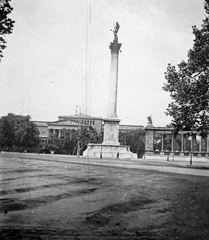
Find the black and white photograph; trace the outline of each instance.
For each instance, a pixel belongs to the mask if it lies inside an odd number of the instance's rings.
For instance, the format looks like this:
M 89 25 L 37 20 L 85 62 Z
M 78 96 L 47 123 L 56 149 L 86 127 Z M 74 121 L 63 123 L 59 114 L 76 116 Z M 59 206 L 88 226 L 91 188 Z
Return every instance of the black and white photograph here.
M 16 0 L 0 0 L 0 239 L 45 240 L 134 240 L 142 239 L 155 240 L 209 240 L 209 0 Z

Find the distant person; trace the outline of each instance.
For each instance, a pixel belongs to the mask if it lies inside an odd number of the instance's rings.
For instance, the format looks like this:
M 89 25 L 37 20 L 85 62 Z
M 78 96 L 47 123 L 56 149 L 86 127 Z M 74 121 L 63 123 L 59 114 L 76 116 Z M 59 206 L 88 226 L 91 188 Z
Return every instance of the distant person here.
M 116 159 L 119 159 L 119 152 L 117 152 Z

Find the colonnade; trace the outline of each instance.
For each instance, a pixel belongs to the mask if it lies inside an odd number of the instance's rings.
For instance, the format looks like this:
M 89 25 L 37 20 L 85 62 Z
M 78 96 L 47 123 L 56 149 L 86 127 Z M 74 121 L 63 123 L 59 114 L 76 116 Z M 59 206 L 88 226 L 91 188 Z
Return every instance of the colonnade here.
M 52 135 L 57 136 L 58 139 L 60 139 L 61 135 L 61 130 L 62 132 L 63 128 L 57 129 L 59 128 L 49 128 L 49 136 Z M 77 127 L 73 128 L 72 127 L 68 129 L 72 129 L 78 130 L 78 128 Z M 65 128 L 67 129 L 69 128 Z
M 209 152 L 208 137 L 204 137 L 204 138 L 196 134 L 182 133 L 175 136 L 174 134 L 170 133 L 170 140 L 171 140 L 170 144 L 170 148 L 168 148 L 168 146 L 169 144 L 165 142 L 166 138 L 168 134 L 161 133 L 161 137 L 160 144 L 161 144 L 160 149 L 157 149 L 155 145 L 153 146 L 154 148 L 154 150 L 159 150 L 163 152 L 171 150 L 169 151 L 174 152 L 178 152 L 182 153 L 190 151 L 202 153 L 203 152 Z M 177 140 L 178 137 L 178 142 Z
M 59 139 L 61 135 L 61 129 L 49 129 L 49 134 L 52 135 L 56 135 Z
M 209 156 L 209 136 L 208 132 L 204 137 L 199 135 L 196 130 L 192 131 L 179 131 L 177 135 L 174 134 L 174 129 L 170 128 L 159 128 L 161 127 L 156 128 L 152 127 L 148 128 L 149 127 L 145 128 L 146 133 L 145 150 L 148 155 L 151 154 L 159 154 L 161 155 L 173 153 L 177 155 L 186 155 L 190 152 L 193 152 L 194 155 L 201 156 Z

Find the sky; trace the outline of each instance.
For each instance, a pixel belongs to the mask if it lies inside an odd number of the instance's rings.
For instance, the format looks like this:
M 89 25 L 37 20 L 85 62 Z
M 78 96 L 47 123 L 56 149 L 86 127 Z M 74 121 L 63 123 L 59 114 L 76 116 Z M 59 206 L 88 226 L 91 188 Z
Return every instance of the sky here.
M 171 118 L 165 115 L 166 109 L 171 100 L 168 93 L 161 89 L 166 81 L 164 76 L 168 63 L 175 65 L 186 59 L 188 51 L 193 45 L 194 36 L 192 32 L 192 25 L 200 27 L 205 14 L 204 7 L 204 0 L 88 0 L 12 0 L 10 5 L 14 8 L 10 16 L 15 22 L 13 34 L 6 36 L 7 46 L 3 53 L 4 57 L 0 63 L 0 115 L 4 116 L 10 113 L 26 115 L 30 115 L 33 121 L 57 121 L 59 115 L 73 115 L 78 111 L 96 117 L 107 117 L 109 80 L 111 57 L 109 45 L 113 40 L 113 34 L 110 30 L 116 20 L 121 25 L 118 34 L 119 43 L 122 43 L 119 59 L 117 108 L 117 114 L 121 124 L 140 125 L 147 126 L 147 116 L 152 116 L 154 126 L 164 126 L 171 122 Z

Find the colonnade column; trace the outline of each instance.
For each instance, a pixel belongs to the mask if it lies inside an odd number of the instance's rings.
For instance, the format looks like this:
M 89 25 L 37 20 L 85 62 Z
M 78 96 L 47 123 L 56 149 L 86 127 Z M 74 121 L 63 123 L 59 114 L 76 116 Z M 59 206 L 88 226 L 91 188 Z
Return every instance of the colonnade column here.
M 207 138 L 206 136 L 207 146 L 207 154 L 209 157 L 209 135 L 207 131 Z
M 172 132 L 172 137 L 171 148 L 171 152 L 174 152 L 174 134 Z
M 164 134 L 162 134 L 161 143 L 161 153 L 159 154 L 164 155 Z
M 199 156 L 201 156 L 202 148 L 202 138 L 203 137 L 199 136 L 199 150 L 198 148 L 199 152 Z
M 185 134 L 181 133 L 181 150 L 180 155 L 184 155 L 184 135 Z
M 171 151 L 170 155 L 172 156 L 172 160 L 174 160 L 174 135 L 175 134 L 171 133 L 171 138 L 172 136 L 171 141 Z

